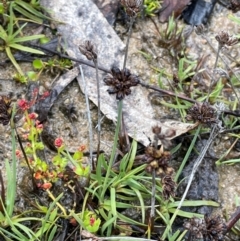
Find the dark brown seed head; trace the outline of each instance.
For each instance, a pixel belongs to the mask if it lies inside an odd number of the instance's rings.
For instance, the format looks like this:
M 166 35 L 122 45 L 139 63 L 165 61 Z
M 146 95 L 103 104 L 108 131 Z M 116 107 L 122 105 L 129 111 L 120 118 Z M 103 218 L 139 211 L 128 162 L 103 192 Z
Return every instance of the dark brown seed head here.
M 138 76 L 131 74 L 129 70 L 125 68 L 126 69 L 120 70 L 119 68 L 115 67 L 114 66 L 111 70 L 112 74 L 105 77 L 104 80 L 105 84 L 109 86 L 108 93 L 111 94 L 116 94 L 116 99 L 120 100 L 124 99 L 124 97 L 130 94 L 131 94 L 131 92 L 130 87 L 135 86 L 140 82 Z
M 187 112 L 188 114 L 186 118 L 187 120 L 191 120 L 200 122 L 204 124 L 208 124 L 216 123 L 216 111 L 208 102 L 204 102 L 202 103 L 195 103 L 193 106 L 189 108 Z
M 210 217 L 206 215 L 205 214 L 204 219 L 195 218 L 195 217 L 184 223 L 184 227 L 190 231 L 194 237 L 194 238 L 199 239 L 215 241 L 223 241 L 224 239 L 224 235 L 226 231 L 226 226 L 220 216 L 216 216 Z
M 240 9 L 240 1 L 238 0 L 230 0 L 230 2 L 228 6 L 228 9 L 232 10 L 233 13 L 235 13 L 239 11 Z
M 131 17 L 134 17 L 140 12 L 143 1 L 141 0 L 120 0 L 120 2 L 124 7 L 126 9 L 126 13 Z
M 163 177 L 161 181 L 163 186 L 162 185 L 163 191 L 163 196 L 165 200 L 167 200 L 171 197 L 170 196 L 174 197 L 175 195 L 175 190 L 176 184 L 173 180 L 171 176 L 167 175 Z
M 205 233 L 206 229 L 206 225 L 204 220 L 199 218 L 193 217 L 183 224 L 184 228 L 185 228 L 190 231 L 191 231 L 192 236 L 196 239 L 203 239 L 203 233 Z
M 171 153 L 167 151 L 163 151 L 162 149 L 156 149 L 155 147 L 149 146 L 148 146 L 145 151 L 145 154 L 144 159 L 147 160 L 148 165 L 147 166 L 146 168 L 147 172 L 150 168 L 151 172 L 154 168 L 158 173 L 156 174 L 159 175 L 159 169 L 161 169 L 161 173 L 165 174 L 169 174 L 169 175 L 173 173 L 173 168 L 169 167 L 169 162 L 171 158 Z M 148 167 L 150 166 L 151 168 Z
M 217 41 L 218 41 L 220 46 L 224 46 L 225 45 L 230 46 L 234 45 L 238 43 L 238 38 L 233 37 L 229 35 L 226 31 L 222 31 L 218 33 L 215 37 Z
M 225 223 L 220 216 L 216 216 L 210 217 L 207 215 L 205 215 L 204 218 L 204 220 L 206 224 L 206 229 L 203 235 L 204 240 L 208 240 L 219 241 L 224 240 L 224 234 L 226 231 L 226 227 Z
M 95 61 L 97 58 L 97 52 L 93 44 L 88 40 L 86 40 L 83 45 L 82 43 L 79 47 L 80 52 L 87 57 L 88 61 L 89 60 Z

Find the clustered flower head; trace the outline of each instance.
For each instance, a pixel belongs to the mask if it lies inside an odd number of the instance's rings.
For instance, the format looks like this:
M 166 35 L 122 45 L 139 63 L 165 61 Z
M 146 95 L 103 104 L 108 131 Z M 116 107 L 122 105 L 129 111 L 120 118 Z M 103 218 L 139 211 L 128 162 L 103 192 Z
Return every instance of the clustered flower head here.
M 9 122 L 11 118 L 11 101 L 9 97 L 5 96 L 0 96 L 0 124 L 7 125 Z
M 210 125 L 209 124 L 217 123 L 216 122 L 216 111 L 208 102 L 205 102 L 201 103 L 196 103 L 191 107 L 189 108 L 187 112 L 188 114 L 186 118 L 188 120 L 198 121 L 201 123 Z
M 161 177 L 165 175 L 171 175 L 173 172 L 173 168 L 168 165 L 171 156 L 170 152 L 166 151 L 164 151 L 161 149 L 156 149 L 155 147 L 149 146 L 148 146 L 145 151 L 145 160 L 147 161 L 148 165 L 146 168 L 146 171 L 150 173 L 151 173 L 154 168 L 156 170 L 156 174 L 160 176 Z
M 141 0 L 120 0 L 120 3 L 125 7 L 126 11 L 126 12 L 130 17 L 134 17 L 140 12 L 143 1 Z
M 90 60 L 95 61 L 97 58 L 97 53 L 96 49 L 92 43 L 90 42 L 92 41 L 86 40 L 83 45 L 82 43 L 79 47 L 80 52 L 84 55 L 85 55 L 88 60 Z
M 230 2 L 228 6 L 228 9 L 232 10 L 233 13 L 235 13 L 239 11 L 240 9 L 240 1 L 238 0 L 230 0 Z
M 165 200 L 167 200 L 171 197 L 170 196 L 174 197 L 175 196 L 175 192 L 176 184 L 172 178 L 173 177 L 169 175 L 165 175 L 161 180 L 163 191 L 163 198 L 164 196 Z
M 203 220 L 195 217 L 184 223 L 184 227 L 189 230 L 194 237 L 196 239 L 216 241 L 223 241 L 224 239 L 224 235 L 226 232 L 226 226 L 220 216 L 216 216 L 210 217 L 207 215 L 205 215 Z
M 139 81 L 140 83 L 138 76 L 131 74 L 130 70 L 126 68 L 122 70 L 116 67 L 111 68 L 111 72 L 112 74 L 105 77 L 104 80 L 105 84 L 112 87 L 107 90 L 109 94 L 116 94 L 116 98 L 117 100 L 121 100 L 125 98 L 124 97 L 132 93 L 130 87 L 138 85 Z
M 220 43 L 218 44 L 223 47 L 225 45 L 230 46 L 234 45 L 238 43 L 238 38 L 234 37 L 233 37 L 230 35 L 225 31 L 221 31 L 215 36 L 216 40 Z

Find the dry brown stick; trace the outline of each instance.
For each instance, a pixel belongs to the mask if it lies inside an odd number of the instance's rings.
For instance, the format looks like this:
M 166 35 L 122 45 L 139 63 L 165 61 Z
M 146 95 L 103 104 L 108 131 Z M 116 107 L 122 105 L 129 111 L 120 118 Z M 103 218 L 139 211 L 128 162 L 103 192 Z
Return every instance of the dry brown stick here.
M 86 65 L 90 67 L 95 68 L 95 64 L 91 63 L 90 61 L 86 61 L 81 59 L 77 59 L 64 54 L 61 54 L 60 52 L 46 48 L 42 46 L 36 45 L 32 45 L 32 44 L 29 46 L 33 47 L 38 48 L 46 52 L 48 52 L 58 56 L 62 58 L 68 59 L 78 63 Z M 107 73 L 111 73 L 111 71 L 101 66 L 98 66 L 98 69 L 102 71 Z
M 240 218 L 240 205 L 235 212 L 231 217 L 227 223 L 226 224 L 226 229 L 225 234 L 230 231 L 230 230 Z
M 157 87 L 143 83 L 144 82 L 140 82 L 139 84 L 144 87 L 148 89 L 154 90 L 158 92 L 160 92 L 173 97 L 178 97 L 176 98 L 182 99 L 188 101 L 192 103 L 197 103 L 197 101 L 190 98 L 186 96 L 179 94 L 174 93 L 170 91 L 161 89 Z

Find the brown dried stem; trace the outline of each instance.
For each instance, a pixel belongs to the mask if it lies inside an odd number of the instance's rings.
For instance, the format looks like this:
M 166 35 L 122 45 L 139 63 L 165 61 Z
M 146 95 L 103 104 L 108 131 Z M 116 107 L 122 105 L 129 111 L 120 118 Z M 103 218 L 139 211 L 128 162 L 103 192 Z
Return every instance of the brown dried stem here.
M 240 218 L 240 207 L 238 207 L 234 214 L 233 214 L 229 220 L 226 224 L 226 229 L 225 234 L 230 231 L 230 230 Z

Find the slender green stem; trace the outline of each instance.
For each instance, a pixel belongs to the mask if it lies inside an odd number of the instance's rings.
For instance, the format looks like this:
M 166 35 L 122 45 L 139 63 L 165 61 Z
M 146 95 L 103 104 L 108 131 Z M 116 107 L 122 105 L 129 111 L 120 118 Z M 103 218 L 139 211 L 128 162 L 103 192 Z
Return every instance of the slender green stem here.
M 125 54 L 124 59 L 123 69 L 125 69 L 126 65 L 127 58 L 128 54 L 128 51 L 130 39 L 132 33 L 132 29 L 135 18 L 133 17 L 131 17 L 130 20 L 130 26 L 127 39 Z
M 87 89 L 86 83 L 82 67 L 83 66 L 79 65 L 81 76 L 84 88 L 85 98 L 87 109 L 87 113 L 89 128 L 89 147 L 90 159 L 92 163 L 90 164 L 92 165 L 91 169 L 95 168 L 94 167 L 93 158 L 93 141 L 92 124 L 91 115 L 89 101 Z
M 104 196 L 108 186 L 107 184 L 110 173 L 114 160 L 116 152 L 118 140 L 118 136 L 120 128 L 121 121 L 122 117 L 122 112 L 123 100 L 120 100 L 118 103 L 118 116 L 116 129 L 114 137 L 114 142 L 113 146 L 109 163 L 106 175 L 104 180 L 103 189 L 101 193 L 100 200 L 103 200 Z
M 222 47 L 223 46 L 219 44 L 218 46 L 216 59 L 215 62 L 213 70 L 215 70 L 217 66 L 217 64 L 219 57 L 220 51 Z M 208 91 L 208 93 L 206 101 L 208 102 L 212 87 L 213 83 L 213 79 L 211 76 L 211 80 L 210 85 Z
M 7 214 L 11 217 L 13 213 L 14 205 L 16 194 L 17 177 L 16 170 L 17 172 L 16 149 L 15 128 L 14 117 L 15 117 L 16 109 L 16 104 L 14 104 L 12 112 L 12 114 L 10 122 L 11 129 L 12 147 L 12 165 L 11 176 L 8 176 L 8 182 L 12 183 L 8 185 L 7 190 L 7 204 L 6 202 L 7 208 Z M 11 180 L 9 179 L 10 177 L 11 179 Z
M 155 209 L 155 203 L 156 187 L 156 171 L 157 170 L 153 169 L 152 174 L 152 185 L 151 202 L 151 207 L 149 220 L 148 225 L 148 236 L 149 240 L 151 236 L 151 231 L 154 230 L 154 225 Z M 157 150 L 158 146 L 158 138 L 155 134 L 154 136 L 154 140 L 153 144 L 155 149 Z
M 100 100 L 100 83 L 98 73 L 98 61 L 97 58 L 94 62 L 96 71 L 97 87 L 97 91 L 98 105 L 98 125 L 97 129 L 98 134 L 98 138 L 97 155 L 97 159 L 98 159 L 100 151 L 100 143 L 101 127 L 101 117 Z
M 197 138 L 199 134 L 201 129 L 201 125 L 199 125 L 198 128 L 195 133 L 194 137 L 192 141 L 184 158 L 179 168 L 178 169 L 177 173 L 174 179 L 175 182 L 177 182 L 180 175 L 181 174 L 184 167 L 190 155 L 195 144 Z
M 156 171 L 157 170 L 153 169 L 152 174 L 152 185 L 151 202 L 151 207 L 149 220 L 148 225 L 148 236 L 149 240 L 151 236 L 151 231 L 154 230 L 154 226 L 155 210 L 155 204 L 156 188 Z

